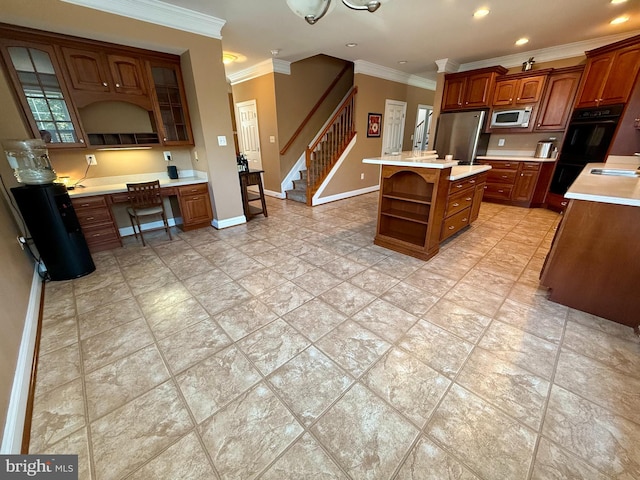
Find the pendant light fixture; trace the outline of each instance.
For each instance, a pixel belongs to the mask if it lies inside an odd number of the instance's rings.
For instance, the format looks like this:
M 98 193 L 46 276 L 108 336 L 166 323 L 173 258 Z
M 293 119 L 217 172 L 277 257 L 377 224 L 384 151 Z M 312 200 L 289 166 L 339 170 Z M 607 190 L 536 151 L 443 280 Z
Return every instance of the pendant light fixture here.
M 305 19 L 311 26 L 322 18 L 334 8 L 334 3 L 330 0 L 286 0 L 288 6 L 295 14 Z M 365 10 L 370 12 L 374 12 L 380 7 L 381 2 L 377 0 L 342 0 L 342 3 L 349 8 L 355 10 Z

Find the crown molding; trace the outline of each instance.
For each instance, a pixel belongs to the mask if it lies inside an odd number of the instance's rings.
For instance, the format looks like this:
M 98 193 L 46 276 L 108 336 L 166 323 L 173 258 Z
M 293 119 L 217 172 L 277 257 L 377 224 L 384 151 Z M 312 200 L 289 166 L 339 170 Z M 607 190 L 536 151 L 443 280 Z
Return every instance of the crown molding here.
M 222 39 L 221 30 L 227 21 L 215 17 L 181 7 L 168 4 L 158 0 L 61 0 L 65 2 L 126 17 L 171 28 L 218 39 Z
M 444 58 L 446 59 L 441 59 L 434 61 L 438 67 L 437 73 L 446 73 L 457 72 L 460 67 L 460 64 L 448 58 Z
M 432 80 L 421 77 L 378 65 L 362 60 L 356 60 L 354 63 L 355 66 L 354 71 L 355 75 L 359 73 L 387 80 L 405 84 L 416 87 L 435 91 L 436 87 L 436 82 Z
M 507 68 L 521 65 L 524 59 L 535 57 L 537 63 L 547 62 L 552 61 L 575 57 L 584 56 L 585 52 L 603 46 L 640 34 L 640 31 L 635 31 L 622 34 L 613 35 L 605 37 L 572 43 L 536 50 L 478 61 L 461 64 L 458 71 L 465 71 L 498 65 L 501 65 Z
M 227 78 L 232 85 L 238 84 L 247 81 L 251 80 L 270 73 L 279 73 L 289 75 L 292 73 L 290 68 L 291 62 L 278 59 L 268 59 L 246 69 L 232 74 L 228 74 Z

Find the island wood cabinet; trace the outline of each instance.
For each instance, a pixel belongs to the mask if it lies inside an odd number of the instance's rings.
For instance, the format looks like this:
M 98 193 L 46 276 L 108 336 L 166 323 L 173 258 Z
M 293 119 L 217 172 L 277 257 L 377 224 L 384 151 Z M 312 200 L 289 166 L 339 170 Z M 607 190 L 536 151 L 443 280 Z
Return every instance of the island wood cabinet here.
M 453 110 L 470 109 L 490 106 L 494 90 L 496 76 L 503 75 L 507 72 L 506 68 L 499 66 L 486 68 L 474 70 L 470 72 L 465 72 L 449 74 L 445 75 L 445 81 L 442 106 L 442 111 Z
M 497 78 L 492 102 L 492 106 L 504 107 L 536 103 L 540 101 L 547 77 L 547 74 L 535 74 L 537 75 L 525 74 L 516 74 L 505 77 Z
M 554 162 L 536 162 L 501 160 L 477 160 L 479 164 L 489 165 L 493 168 L 488 172 L 486 184 L 484 188 L 484 198 L 501 203 L 525 207 L 543 207 L 553 171 Z
M 586 53 L 587 57 L 587 63 L 575 107 L 580 108 L 626 103 L 634 85 L 640 66 L 640 36 L 636 36 Z
M 109 196 L 100 195 L 76 198 L 72 198 L 72 204 L 76 213 L 86 241 L 90 251 L 93 253 L 122 246 L 122 241 L 111 210 Z
M 483 196 L 487 173 L 483 172 L 460 180 L 449 182 L 449 186 L 446 207 L 440 235 L 440 241 L 445 240 L 469 225 L 478 218 L 480 208 Z
M 572 199 L 569 203 L 556 234 L 541 273 L 541 284 L 549 288 L 549 300 L 635 328 L 637 335 L 640 322 L 640 296 L 638 290 L 638 260 L 640 253 L 640 207 Z
M 581 66 L 570 67 L 559 69 L 554 69 L 548 78 L 546 87 L 535 122 L 535 126 L 534 131 L 564 131 L 566 127 L 571 114 L 582 74 L 585 66 Z

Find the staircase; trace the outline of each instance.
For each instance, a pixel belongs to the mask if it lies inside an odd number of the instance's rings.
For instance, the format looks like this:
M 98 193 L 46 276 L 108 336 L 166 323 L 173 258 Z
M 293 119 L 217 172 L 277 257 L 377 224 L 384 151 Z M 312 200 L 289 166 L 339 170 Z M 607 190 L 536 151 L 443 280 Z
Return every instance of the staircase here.
M 300 180 L 293 181 L 294 189 L 286 191 L 286 198 L 312 206 L 311 199 L 347 147 L 355 135 L 355 116 L 354 112 L 356 88 L 354 87 L 335 111 L 325 127 L 311 144 L 305 150 L 306 164 L 306 170 L 300 171 Z

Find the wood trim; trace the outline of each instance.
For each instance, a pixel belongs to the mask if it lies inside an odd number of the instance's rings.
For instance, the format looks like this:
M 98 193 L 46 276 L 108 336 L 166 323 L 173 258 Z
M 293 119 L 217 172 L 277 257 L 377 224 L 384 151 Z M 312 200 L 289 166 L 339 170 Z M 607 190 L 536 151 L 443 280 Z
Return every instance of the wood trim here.
M 316 112 L 342 77 L 351 69 L 352 65 L 348 62 L 338 74 L 319 99 L 294 133 L 290 139 L 280 151 L 280 155 L 284 155 L 288 150 L 300 134 L 305 126 L 306 126 L 312 117 Z
M 640 43 L 640 34 L 620 41 L 607 45 L 591 50 L 584 52 L 588 59 L 588 57 L 596 56 L 605 53 L 616 51 L 616 50 L 635 45 Z

